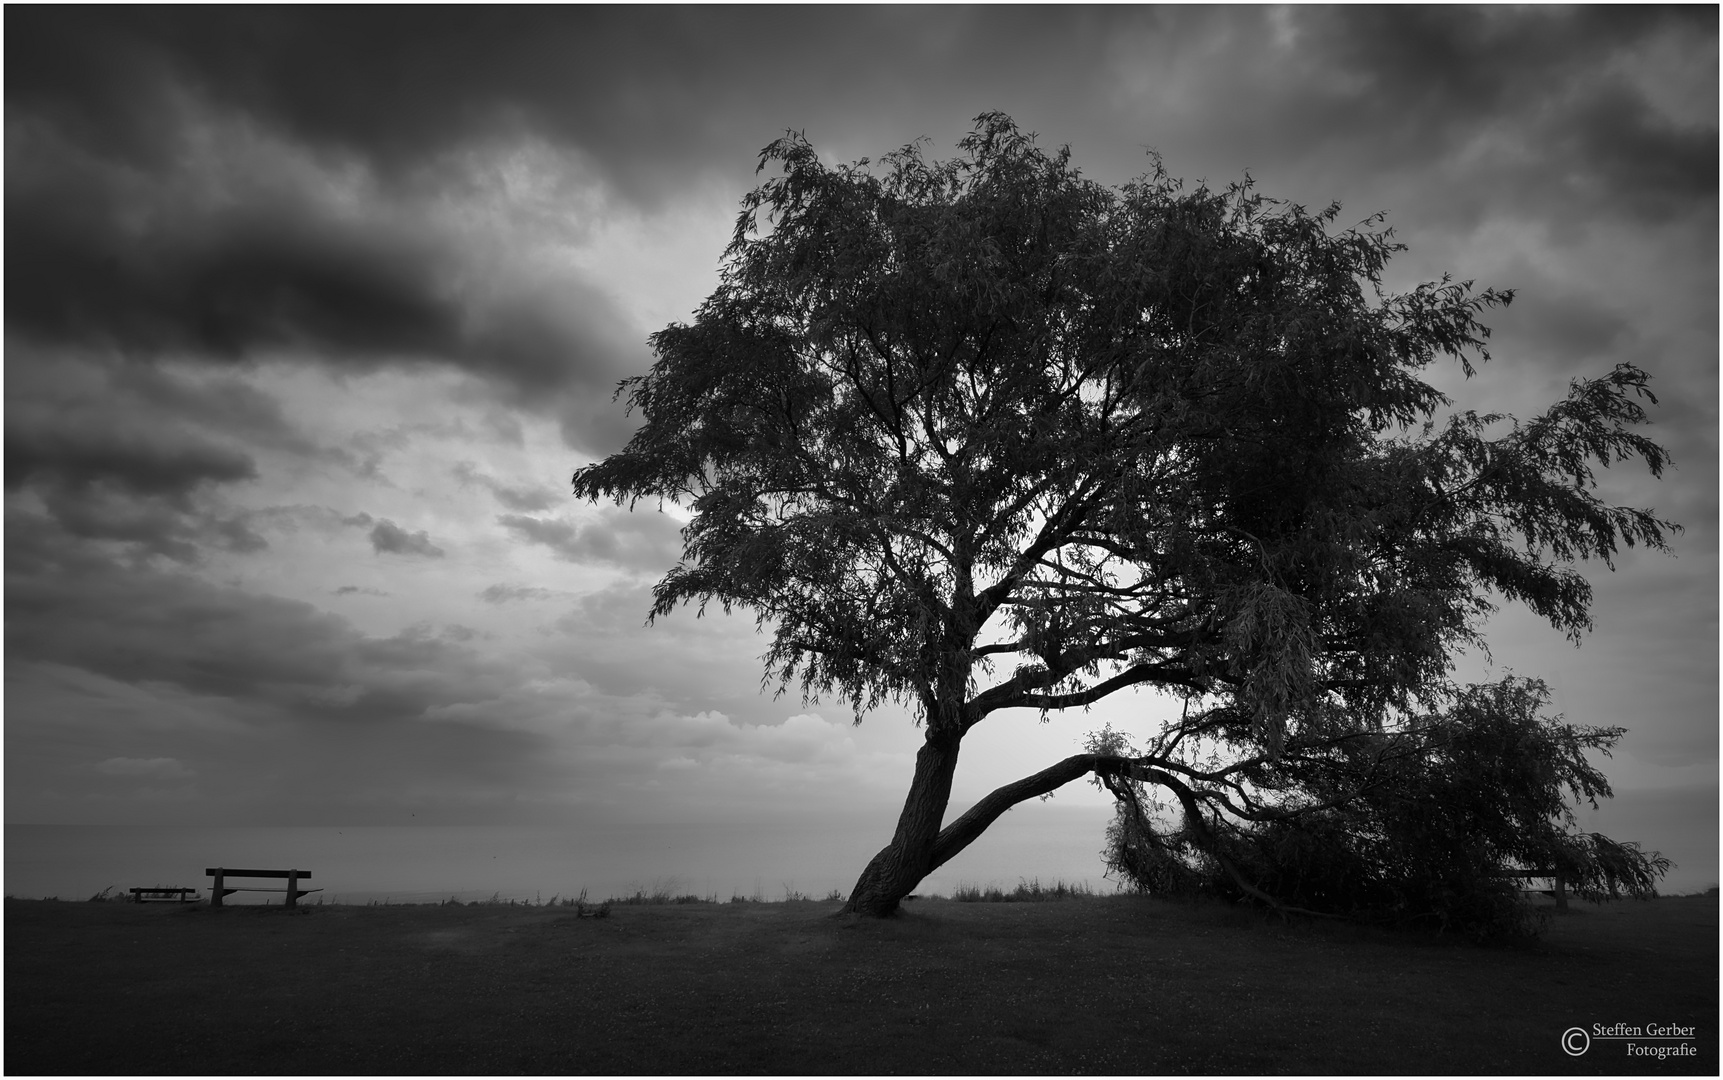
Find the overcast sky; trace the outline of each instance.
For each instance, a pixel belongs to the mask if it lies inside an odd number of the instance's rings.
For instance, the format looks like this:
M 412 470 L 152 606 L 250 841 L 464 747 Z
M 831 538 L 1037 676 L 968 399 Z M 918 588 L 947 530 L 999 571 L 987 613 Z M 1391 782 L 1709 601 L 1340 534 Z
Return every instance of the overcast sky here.
M 1604 474 L 1608 494 L 1684 524 L 1672 557 L 1627 553 L 1613 575 L 1594 565 L 1596 630 L 1579 650 L 1515 611 L 1494 620 L 1495 664 L 1468 660 L 1468 673 L 1543 675 L 1569 720 L 1630 728 L 1609 768 L 1625 806 L 1611 832 L 1667 848 L 1680 830 L 1707 829 L 1715 867 L 1717 784 L 1718 35 L 1716 9 L 788 9 L 12 9 L 6 13 L 6 812 L 8 822 L 240 821 L 253 823 L 760 820 L 874 815 L 886 841 L 918 737 L 904 713 L 886 709 L 852 728 L 846 706 L 763 696 L 752 619 L 680 614 L 644 628 L 650 587 L 679 551 L 674 518 L 572 501 L 568 475 L 623 443 L 631 426 L 611 390 L 650 363 L 646 335 L 689 314 L 709 290 L 761 146 L 797 128 L 833 161 L 878 155 L 924 135 L 943 157 L 980 111 L 1001 108 L 1105 183 L 1126 182 L 1157 149 L 1174 175 L 1221 184 L 1251 173 L 1264 193 L 1316 206 L 1340 199 L 1346 223 L 1383 210 L 1409 249 L 1390 268 L 1401 289 L 1444 272 L 1519 293 L 1511 309 L 1491 313 L 1494 360 L 1468 383 L 1456 368 L 1435 375 L 1459 406 L 1531 414 L 1563 394 L 1568 380 L 1632 360 L 1655 376 L 1655 429 L 1677 463 L 1659 484 L 1634 465 Z M 1000 715 L 967 742 L 953 807 L 1070 752 L 1104 720 L 1145 731 L 1155 706 L 1137 699 L 1047 724 Z

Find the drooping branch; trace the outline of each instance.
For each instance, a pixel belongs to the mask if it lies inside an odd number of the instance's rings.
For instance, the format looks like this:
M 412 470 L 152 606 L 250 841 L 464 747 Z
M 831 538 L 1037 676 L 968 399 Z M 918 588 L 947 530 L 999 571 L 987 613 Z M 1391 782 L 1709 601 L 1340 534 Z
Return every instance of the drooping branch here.
M 1115 767 L 1125 759 L 1099 754 L 1078 754 L 1067 758 L 1042 771 L 996 789 L 978 802 L 968 811 L 941 830 L 934 842 L 931 870 L 950 860 L 978 837 L 999 817 L 1014 806 L 1030 798 L 1045 795 L 1070 782 L 1102 768 Z
M 1199 793 L 1160 766 L 1168 764 L 1155 757 L 1135 758 L 1109 754 L 1086 753 L 1070 756 L 1044 770 L 995 789 L 940 831 L 934 843 L 929 873 L 957 855 L 1014 805 L 1049 793 L 1092 772 L 1100 777 L 1110 792 L 1142 816 L 1128 781 L 1149 781 L 1167 788 L 1179 799 L 1190 831 L 1202 849 L 1217 860 L 1242 891 L 1282 914 L 1293 913 L 1315 915 L 1326 914 L 1286 905 L 1248 881 L 1226 853 L 1204 819 Z M 1323 804 L 1272 814 L 1282 820 L 1306 811 L 1321 809 Z
M 1336 917 L 1332 914 L 1289 905 L 1264 891 L 1246 878 L 1226 852 L 1204 818 L 1196 793 L 1169 773 L 1157 768 L 1139 767 L 1135 770 L 1137 777 L 1158 783 L 1172 791 L 1184 810 L 1187 826 L 1200 847 L 1219 864 L 1242 892 L 1264 903 L 1284 919 L 1291 913 L 1327 918 Z M 1128 786 L 1120 783 L 1115 777 L 1104 776 L 1104 781 L 1111 792 L 1128 800 L 1135 814 L 1141 819 L 1141 810 Z
M 1186 806 L 1187 814 L 1195 811 L 1195 795 L 1188 786 L 1161 768 L 1168 763 L 1153 757 L 1135 758 L 1109 754 L 1086 753 L 1070 756 L 1039 772 L 995 789 L 941 831 L 935 841 L 933 867 L 941 865 L 960 852 L 979 836 L 999 817 L 1014 806 L 1029 799 L 1049 794 L 1058 788 L 1092 773 L 1105 778 L 1150 779 L 1167 787 L 1183 800 L 1187 797 L 1194 800 Z

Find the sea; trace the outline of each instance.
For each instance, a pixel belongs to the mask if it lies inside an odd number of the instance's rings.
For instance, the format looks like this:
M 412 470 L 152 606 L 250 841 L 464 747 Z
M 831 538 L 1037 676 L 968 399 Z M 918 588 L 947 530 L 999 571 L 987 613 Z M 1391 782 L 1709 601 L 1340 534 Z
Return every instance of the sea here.
M 8 897 L 86 900 L 107 890 L 121 894 L 134 887 L 194 887 L 207 897 L 207 869 L 219 866 L 311 871 L 306 886 L 321 889 L 299 903 L 430 903 L 495 899 L 541 903 L 584 895 L 590 900 L 658 893 L 730 901 L 847 895 L 870 857 L 890 839 L 891 820 L 839 821 L 770 822 L 745 825 L 679 822 L 554 826 L 464 825 L 254 826 L 226 825 L 5 825 L 4 892 Z M 1006 815 L 965 851 L 921 883 L 920 894 L 949 894 L 959 886 L 1011 888 L 1022 882 L 1080 885 L 1101 893 L 1117 889 L 1098 856 L 1111 812 L 1107 807 L 1046 805 Z M 236 893 L 223 903 L 281 903 L 280 894 Z
M 540 902 L 581 896 L 592 900 L 658 893 L 721 900 L 847 895 L 867 862 L 889 839 L 895 815 L 886 811 L 743 823 L 712 820 L 552 825 L 79 825 L 5 824 L 3 888 L 7 897 L 80 899 L 147 886 L 195 887 L 207 896 L 207 869 L 215 866 L 309 870 L 315 892 L 301 903 L 426 903 L 491 899 Z M 1118 888 L 1099 858 L 1111 806 L 1030 800 L 1001 817 L 978 840 L 917 887 L 920 893 L 949 895 L 960 886 L 1012 888 L 1021 882 L 1079 885 L 1104 894 Z M 1718 884 L 1717 788 L 1712 783 L 1687 789 L 1621 792 L 1600 811 L 1581 810 L 1580 825 L 1660 850 L 1677 864 L 1659 888 L 1667 894 L 1699 891 Z M 238 893 L 225 903 L 280 903 L 280 894 Z

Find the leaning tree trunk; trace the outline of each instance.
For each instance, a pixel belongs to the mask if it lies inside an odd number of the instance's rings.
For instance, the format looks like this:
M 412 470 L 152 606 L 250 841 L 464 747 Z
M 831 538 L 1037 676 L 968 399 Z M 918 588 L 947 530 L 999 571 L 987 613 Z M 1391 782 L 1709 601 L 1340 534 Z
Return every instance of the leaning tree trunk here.
M 883 916 L 896 912 L 900 902 L 935 868 L 935 848 L 950 796 L 961 737 L 937 736 L 931 731 L 917 755 L 913 780 L 891 843 L 875 855 L 859 879 L 843 911 L 849 913 Z
M 1109 754 L 1075 754 L 1032 775 L 999 787 L 942 830 L 938 828 L 951 798 L 951 778 L 958 762 L 957 740 L 937 742 L 930 737 L 915 758 L 915 778 L 898 820 L 898 833 L 864 870 L 843 910 L 862 915 L 890 915 L 921 881 L 971 844 L 1007 810 L 1027 799 L 1037 798 L 1090 773 L 1117 775 L 1141 768 L 1144 763 Z M 1190 791 L 1160 770 L 1148 770 L 1149 778 L 1173 785 L 1185 797 Z M 1184 810 L 1195 811 L 1188 800 Z
M 1108 754 L 1075 754 L 1029 777 L 1000 786 L 943 829 L 939 827 L 948 804 L 957 757 L 958 739 L 935 739 L 931 732 L 918 755 L 914 779 L 892 843 L 874 857 L 856 885 L 843 911 L 878 916 L 890 915 L 921 880 L 970 844 L 1009 808 L 1030 798 L 1044 795 L 1091 772 L 1106 777 L 1134 776 L 1172 789 L 1182 804 L 1189 827 L 1202 839 L 1204 849 L 1217 859 L 1242 890 L 1283 912 L 1292 910 L 1247 881 L 1210 834 L 1195 794 L 1182 780 L 1154 766 L 1154 759 L 1130 759 Z M 1108 783 L 1116 796 L 1122 793 L 1114 784 Z
M 999 787 L 942 830 L 940 824 L 949 798 L 957 757 L 957 740 L 935 742 L 931 736 L 918 755 L 915 776 L 893 842 L 877 854 L 862 875 L 843 911 L 880 916 L 891 914 L 924 877 L 962 851 L 1013 805 L 1048 793 L 1091 772 L 1114 774 L 1137 767 L 1140 763 L 1111 755 L 1083 754 L 1071 756 L 1038 773 Z

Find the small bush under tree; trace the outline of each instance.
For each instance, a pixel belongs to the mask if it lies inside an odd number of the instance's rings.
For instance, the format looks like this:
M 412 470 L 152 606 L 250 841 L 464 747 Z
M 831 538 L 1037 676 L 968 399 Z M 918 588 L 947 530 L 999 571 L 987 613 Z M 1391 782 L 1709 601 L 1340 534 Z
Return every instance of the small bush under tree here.
M 1585 754 L 1609 751 L 1624 729 L 1577 726 L 1543 714 L 1550 694 L 1540 681 L 1512 678 L 1456 692 L 1448 709 L 1416 716 L 1312 751 L 1295 745 L 1279 759 L 1240 774 L 1236 794 L 1247 814 L 1231 820 L 1217 812 L 1170 826 L 1160 820 L 1141 783 L 1122 776 L 1106 781 L 1119 799 L 1103 856 L 1111 871 L 1141 891 L 1167 895 L 1203 893 L 1326 914 L 1427 925 L 1479 937 L 1520 934 L 1537 928 L 1539 911 L 1526 903 L 1516 870 L 1561 875 L 1571 893 L 1589 900 L 1654 897 L 1655 883 L 1672 865 L 1661 854 L 1579 829 L 1573 807 L 1610 797 L 1609 782 Z M 1118 735 L 1108 730 L 1089 737 L 1094 746 L 1117 748 Z

